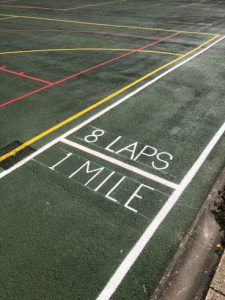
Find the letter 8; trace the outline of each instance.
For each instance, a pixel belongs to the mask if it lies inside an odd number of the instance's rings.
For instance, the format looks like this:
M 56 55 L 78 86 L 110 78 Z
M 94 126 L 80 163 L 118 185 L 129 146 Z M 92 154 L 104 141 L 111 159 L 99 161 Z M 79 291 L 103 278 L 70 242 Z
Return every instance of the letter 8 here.
M 105 132 L 103 131 L 105 130 L 98 129 L 96 130 L 94 130 L 91 135 L 86 136 L 84 139 L 85 142 L 89 143 L 93 143 L 97 142 L 98 138 L 98 137 L 103 136 Z

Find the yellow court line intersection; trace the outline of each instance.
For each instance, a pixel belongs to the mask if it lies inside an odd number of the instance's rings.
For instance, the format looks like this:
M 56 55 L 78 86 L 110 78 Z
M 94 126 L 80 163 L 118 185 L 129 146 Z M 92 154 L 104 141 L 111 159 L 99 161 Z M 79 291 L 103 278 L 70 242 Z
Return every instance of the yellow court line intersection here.
M 44 131 L 27 141 L 25 143 L 0 157 L 0 162 L 6 159 L 34 143 L 44 137 L 71 122 L 93 110 L 113 98 L 121 94 L 131 88 L 142 82 L 152 76 L 161 71 L 162 71 L 186 58 L 192 54 L 203 48 L 209 44 L 216 39 L 217 39 L 221 36 L 215 33 L 211 38 L 201 44 L 193 49 L 171 61 L 150 72 L 120 89 L 110 95 L 109 95 L 77 113 L 76 113 L 68 118 Z M 46 18 L 27 17 L 27 18 L 42 19 Z

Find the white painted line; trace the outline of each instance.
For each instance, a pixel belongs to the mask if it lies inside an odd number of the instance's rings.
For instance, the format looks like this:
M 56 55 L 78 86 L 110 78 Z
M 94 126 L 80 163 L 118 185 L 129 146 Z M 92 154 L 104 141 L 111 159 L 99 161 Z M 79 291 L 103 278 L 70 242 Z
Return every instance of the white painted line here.
M 102 2 L 101 3 L 91 4 L 86 5 L 82 6 L 73 7 L 66 9 L 61 9 L 64 11 L 68 11 L 81 9 L 86 8 L 100 6 L 111 4 L 114 4 L 122 2 L 126 2 L 128 0 L 120 0 L 118 1 Z
M 129 0 L 121 0 L 108 2 L 92 4 L 81 6 L 74 7 L 68 8 L 56 8 L 46 7 L 36 6 L 18 5 L 9 5 L 1 4 L 1 3 L 12 2 L 17 2 L 13 0 L 12 0 L 10 1 L 0 1 L 0 5 L 0 6 L 5 7 L 17 8 L 22 9 L 37 9 L 42 10 L 59 11 L 67 11 L 78 10 L 91 7 L 101 6 L 111 4 L 116 4 L 121 2 L 125 2 Z
M 214 136 L 198 158 L 191 168 L 184 177 L 181 182 L 178 189 L 174 191 L 162 208 L 150 224 L 122 262 L 100 294 L 97 298 L 97 300 L 108 300 L 114 293 L 119 285 L 139 256 L 158 228 L 160 226 L 179 199 L 180 196 L 190 183 L 202 165 L 225 131 L 225 121 L 223 124 Z
M 111 172 L 98 186 L 94 189 L 95 192 L 99 190 L 105 183 L 106 182 L 115 174 L 115 171 Z
M 71 141 L 67 139 L 60 139 L 61 142 L 71 146 L 85 152 L 102 159 L 111 163 L 119 166 L 127 170 L 135 173 L 164 185 L 169 187 L 173 189 L 177 189 L 178 185 L 177 184 L 164 179 L 160 177 L 147 172 L 140 169 L 129 164 L 123 162 L 117 159 L 111 157 L 102 153 L 89 148 L 77 143 Z
M 10 17 L 1 18 L 0 21 L 14 18 L 17 18 L 17 16 L 12 17 L 14 16 Z
M 133 96 L 137 94 L 159 80 L 168 74 L 179 68 L 186 63 L 190 61 L 203 53 L 221 41 L 225 38 L 225 36 L 224 36 L 214 42 L 200 51 L 184 60 L 176 65 L 157 76 L 153 79 L 144 84 L 132 92 L 123 97 L 100 111 L 81 123 L 55 139 L 45 145 L 32 154 L 28 156 L 7 170 L 4 171 L 0 173 L 0 179 L 9 174 L 29 161 L 51 147 L 57 143 L 63 138 L 65 138 L 93 121 L 106 113 L 117 106 L 126 101 Z

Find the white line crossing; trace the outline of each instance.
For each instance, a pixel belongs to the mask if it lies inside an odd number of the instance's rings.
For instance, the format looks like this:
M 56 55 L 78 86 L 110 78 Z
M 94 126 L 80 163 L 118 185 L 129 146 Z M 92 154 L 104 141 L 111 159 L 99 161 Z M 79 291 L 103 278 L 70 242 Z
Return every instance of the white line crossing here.
M 225 38 L 225 35 L 200 51 L 196 53 L 184 60 L 157 76 L 130 93 L 116 101 L 110 105 L 105 108 L 94 114 L 86 120 L 77 125 L 57 138 L 51 141 L 43 146 L 35 152 L 22 160 L 7 170 L 0 173 L 0 179 L 4 177 L 19 168 L 32 159 L 46 150 L 58 143 L 62 139 L 67 137 L 80 129 L 95 120 L 109 111 L 113 109 L 137 94 L 148 87 L 182 66 L 188 62 L 192 60 L 206 51 L 221 41 Z
M 78 149 L 84 152 L 88 153 L 92 155 L 100 158 L 111 163 L 119 166 L 127 170 L 140 175 L 147 178 L 169 187 L 173 189 L 178 189 L 178 184 L 174 183 L 155 175 L 145 171 L 141 169 L 131 165 L 123 162 L 117 159 L 111 157 L 102 153 L 89 148 L 77 143 L 71 141 L 67 139 L 60 139 L 61 142 Z

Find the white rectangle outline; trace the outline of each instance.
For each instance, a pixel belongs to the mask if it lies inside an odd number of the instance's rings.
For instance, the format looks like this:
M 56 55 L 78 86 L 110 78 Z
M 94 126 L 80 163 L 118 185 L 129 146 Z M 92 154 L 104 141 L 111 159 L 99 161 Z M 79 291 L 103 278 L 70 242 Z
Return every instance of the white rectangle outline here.
M 202 165 L 225 131 L 225 121 L 205 148 L 191 168 L 184 177 L 178 187 L 172 194 L 154 219 L 149 225 L 139 239 L 119 266 L 97 298 L 97 300 L 109 300 L 126 275 L 156 231 L 176 203 L 183 192 L 187 187 Z M 25 158 L 9 169 L 0 173 L 0 179 L 4 177 L 31 160 L 38 155 L 43 152 L 78 130 L 93 121 L 107 112 L 130 98 L 165 76 L 206 51 L 221 41 L 225 39 L 225 36 L 223 36 L 200 51 L 172 67 L 146 83 L 127 95 L 108 106 L 73 128 L 45 145 L 32 154 Z
M 119 166 L 131 172 L 135 173 L 166 186 L 170 187 L 172 189 L 178 189 L 178 184 L 174 183 L 155 175 L 138 168 L 126 163 L 112 157 L 99 152 L 72 141 L 64 138 L 60 140 L 61 142 L 71 146 L 80 150 L 87 153 L 100 158 L 111 163 Z
M 165 219 L 171 210 L 177 202 L 184 191 L 190 183 L 200 168 L 207 158 L 210 153 L 224 133 L 225 131 L 225 121 L 205 148 L 198 158 L 184 177 L 179 185 L 178 189 L 174 191 L 159 212 L 148 226 L 144 232 L 136 243 L 121 263 L 99 295 L 96 300 L 107 300 L 111 298 L 122 281 L 141 253 L 156 231 Z M 225 38 L 224 36 L 214 43 L 215 44 Z M 208 49 L 205 49 L 200 52 L 203 52 Z M 211 45 L 206 48 L 210 48 Z
M 126 275 L 141 253 L 156 231 L 165 219 L 171 210 L 177 202 L 184 191 L 190 183 L 202 165 L 225 131 L 225 121 L 220 128 L 210 141 L 206 147 L 190 169 L 184 177 L 179 185 L 178 189 L 174 191 L 159 212 L 148 226 L 142 235 L 119 266 L 104 288 L 100 294 L 97 298 L 97 300 L 108 300 L 114 293 Z

